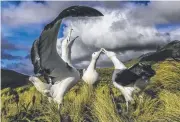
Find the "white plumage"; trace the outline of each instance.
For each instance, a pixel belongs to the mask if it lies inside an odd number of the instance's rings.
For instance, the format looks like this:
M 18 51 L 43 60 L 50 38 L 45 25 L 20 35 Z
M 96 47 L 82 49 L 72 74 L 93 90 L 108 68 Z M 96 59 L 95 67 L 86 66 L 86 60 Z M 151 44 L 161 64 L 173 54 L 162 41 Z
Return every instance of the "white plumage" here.
M 95 52 L 92 54 L 92 58 L 90 63 L 87 69 L 85 70 L 84 70 L 82 79 L 84 79 L 82 80 L 88 84 L 92 85 L 98 80 L 99 76 L 99 75 L 96 70 L 96 65 L 97 59 L 98 59 L 100 54 L 102 50 L 101 50 L 97 52 Z
M 73 30 L 72 28 L 71 28 L 66 38 L 62 40 L 61 51 L 62 49 L 61 57 L 63 60 L 71 66 L 72 66 L 71 61 L 71 49 L 74 42 L 78 37 L 78 36 L 71 40 L 70 37 L 71 39 L 71 34 Z
M 61 81 L 57 82 L 54 84 L 53 85 L 42 82 L 39 78 L 33 76 L 32 75 L 29 79 L 34 85 L 39 92 L 45 96 L 47 96 L 50 101 L 51 99 L 59 105 L 62 103 L 64 94 L 73 86 L 76 84 L 79 79 L 77 75 L 77 77 L 69 77 Z
M 113 76 L 117 74 L 114 72 L 113 75 L 112 79 L 113 83 L 114 86 L 120 90 L 124 97 L 126 102 L 127 109 L 128 111 L 128 102 L 132 101 L 133 100 L 132 95 L 132 94 L 135 89 L 134 85 L 123 86 L 119 84 L 116 82 L 115 81 L 114 77 L 116 76 Z M 102 49 L 105 54 L 111 59 L 114 65 L 115 69 L 115 70 L 119 70 L 123 71 L 124 70 L 128 68 L 123 64 L 123 63 L 118 60 L 115 53 L 110 51 L 108 51 L 104 49 Z

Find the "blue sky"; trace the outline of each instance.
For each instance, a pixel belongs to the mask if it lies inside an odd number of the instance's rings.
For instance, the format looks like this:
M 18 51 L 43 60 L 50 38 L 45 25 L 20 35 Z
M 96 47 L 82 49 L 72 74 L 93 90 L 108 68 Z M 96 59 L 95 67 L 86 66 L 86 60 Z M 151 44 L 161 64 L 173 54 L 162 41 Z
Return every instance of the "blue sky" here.
M 4 1 L 1 3 L 2 13 L 2 31 L 1 44 L 2 42 L 1 53 L 2 57 L 1 60 L 1 64 L 3 68 L 15 70 L 22 73 L 28 74 L 32 74 L 32 67 L 31 62 L 28 56 L 30 53 L 31 46 L 34 40 L 38 38 L 45 25 L 49 22 L 54 18 L 56 14 L 51 16 L 50 18 L 48 13 L 47 16 L 48 20 L 43 20 L 43 17 L 46 18 L 46 14 L 41 18 L 37 18 L 38 21 L 33 20 L 33 18 L 31 22 L 31 18 L 27 19 L 24 17 L 22 17 L 24 19 L 21 23 L 21 20 L 17 20 L 19 15 L 19 19 L 21 16 L 29 16 L 24 13 L 23 12 L 23 9 L 22 4 L 27 4 L 24 2 L 19 1 L 19 2 L 12 1 L 10 2 Z M 169 32 L 174 30 L 180 28 L 180 23 L 174 22 L 174 20 L 171 22 L 154 23 L 154 27 L 159 31 Z M 134 1 L 130 2 L 124 2 L 123 4 L 119 3 L 119 6 L 124 6 L 127 4 L 131 4 L 131 6 L 134 6 L 138 8 L 140 6 L 148 7 L 151 2 L 147 1 L 138 2 Z M 37 5 L 42 6 L 42 10 L 46 9 L 44 6 L 49 4 L 49 6 L 53 6 L 53 4 L 45 2 L 38 2 L 34 1 L 29 4 L 29 6 L 32 5 L 32 9 Z M 66 26 L 65 24 L 62 24 L 60 30 L 59 34 L 59 38 L 63 37 L 63 32 Z M 107 3 L 99 4 L 98 2 L 98 7 L 103 7 L 109 9 L 110 5 L 105 4 Z M 96 5 L 96 3 L 92 4 L 93 3 L 81 3 L 87 5 Z M 11 17 L 11 13 L 14 9 L 16 15 L 13 15 L 13 17 Z M 67 7 L 74 4 L 72 1 L 72 3 L 68 3 L 66 2 Z M 119 8 L 118 6 L 112 7 L 117 8 L 115 9 Z M 30 9 L 28 12 L 32 13 L 31 12 Z M 18 14 L 18 13 L 22 13 L 24 14 Z M 25 71 L 24 69 L 29 69 Z M 34 15 L 33 12 L 32 15 Z M 105 7 L 103 6 L 106 5 Z
M 32 44 L 34 40 L 38 38 L 43 28 L 46 23 L 37 24 L 23 25 L 17 27 L 13 27 L 10 25 L 2 23 L 2 46 L 3 46 L 4 43 L 8 45 L 8 44 L 15 45 L 13 46 L 17 48 L 15 49 L 7 49 L 2 47 L 2 51 L 1 56 L 2 54 L 1 63 L 2 67 L 8 69 L 16 69 L 17 67 L 16 65 L 21 63 L 23 59 L 25 61 L 26 58 L 24 58 L 30 54 L 30 49 Z M 12 1 L 8 2 L 4 1 L 1 4 L 2 10 L 6 8 L 8 8 L 12 5 L 16 6 L 17 8 L 21 3 L 21 1 Z M 65 27 L 65 24 L 62 24 L 60 30 L 58 38 L 63 37 L 63 31 Z M 35 1 L 35 3 L 42 3 L 44 4 L 46 2 L 39 2 Z M 4 53 L 9 55 L 3 55 Z M 27 73 L 29 72 L 25 72 L 25 74 Z M 18 71 L 21 72 L 21 71 L 22 70 Z M 30 60 L 29 58 L 28 60 Z M 10 58 L 11 57 L 13 58 Z M 20 57 L 22 58 L 19 58 Z

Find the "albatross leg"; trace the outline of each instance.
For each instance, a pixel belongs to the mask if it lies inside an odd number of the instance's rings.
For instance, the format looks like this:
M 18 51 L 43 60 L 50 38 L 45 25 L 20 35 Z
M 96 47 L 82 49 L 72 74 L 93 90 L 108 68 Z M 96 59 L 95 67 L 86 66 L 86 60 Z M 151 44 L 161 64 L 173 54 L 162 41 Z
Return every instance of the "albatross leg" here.
M 60 112 L 61 105 L 62 104 L 58 104 L 58 109 Z
M 143 96 L 141 94 L 139 97 L 140 101 L 140 103 L 143 103 Z
M 48 98 L 49 103 L 52 103 L 52 99 L 53 98 L 49 97 Z
M 48 84 L 52 84 L 52 80 L 51 77 L 46 74 L 44 74 L 44 78 Z
M 59 105 L 58 103 L 58 111 L 60 119 L 60 122 L 61 122 L 62 118 L 60 108 L 61 110 L 61 104 L 62 106 L 61 102 Z
M 52 80 L 49 76 L 48 78 L 48 82 L 51 84 L 52 84 Z
M 127 112 L 128 114 L 128 101 L 126 101 L 126 106 Z

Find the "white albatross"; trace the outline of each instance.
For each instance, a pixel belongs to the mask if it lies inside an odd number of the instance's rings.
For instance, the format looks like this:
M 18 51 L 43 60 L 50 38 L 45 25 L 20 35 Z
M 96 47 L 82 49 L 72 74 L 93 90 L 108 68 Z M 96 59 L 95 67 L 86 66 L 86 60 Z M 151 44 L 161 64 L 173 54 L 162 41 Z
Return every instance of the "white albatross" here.
M 40 36 L 33 44 L 31 51 L 31 56 L 32 64 L 34 65 L 34 69 L 35 73 L 39 73 L 43 76 L 47 76 L 51 78 L 53 83 L 55 84 L 51 85 L 53 84 L 42 83 L 39 78 L 35 76 L 31 76 L 29 79 L 34 85 L 38 91 L 47 96 L 53 100 L 60 105 L 62 102 L 64 94 L 72 87 L 77 83 L 80 78 L 79 72 L 76 68 L 72 67 L 61 58 L 58 53 L 56 48 L 58 32 L 63 18 L 71 16 L 73 17 L 84 16 L 90 16 L 88 17 L 95 16 L 103 16 L 103 14 L 95 9 L 94 9 L 90 7 L 82 6 L 72 6 L 64 10 L 50 23 L 46 25 Z
M 100 51 L 95 52 L 92 54 L 92 58 L 90 63 L 87 69 L 83 71 L 83 76 L 82 77 L 83 81 L 90 85 L 92 85 L 98 80 L 99 76 L 99 75 L 96 70 L 95 67 L 96 69 L 96 65 L 97 59 L 98 59 L 100 54 L 102 50 L 98 50 Z
M 144 65 L 140 63 L 138 63 L 129 68 L 126 67 L 122 62 L 118 60 L 115 53 L 111 51 L 108 51 L 103 48 L 103 52 L 111 59 L 114 65 L 115 70 L 114 70 L 112 78 L 113 85 L 121 91 L 124 97 L 126 102 L 127 110 L 128 112 L 128 102 L 133 101 L 132 94 L 135 89 L 138 88 L 140 89 L 146 86 L 148 82 L 149 79 L 154 75 L 155 75 L 155 71 L 152 69 L 150 65 Z

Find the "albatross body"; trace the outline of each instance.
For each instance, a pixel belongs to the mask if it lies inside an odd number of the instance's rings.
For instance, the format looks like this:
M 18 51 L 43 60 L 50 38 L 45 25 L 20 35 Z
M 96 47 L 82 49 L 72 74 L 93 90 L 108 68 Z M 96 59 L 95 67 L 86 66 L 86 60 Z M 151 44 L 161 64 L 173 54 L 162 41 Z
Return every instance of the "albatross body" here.
M 132 101 L 133 100 L 132 95 L 133 91 L 137 88 L 142 88 L 142 86 L 146 86 L 150 77 L 152 77 L 155 73 L 155 71 L 150 67 L 152 66 L 147 65 L 143 65 L 139 63 L 136 64 L 129 68 L 128 68 L 120 61 L 119 61 L 114 52 L 108 51 L 104 49 L 103 48 L 103 52 L 111 59 L 113 63 L 115 68 L 113 73 L 112 80 L 114 86 L 120 90 L 125 98 L 127 109 L 128 112 L 128 102 Z
M 82 79 L 88 84 L 92 85 L 98 80 L 99 76 L 99 75 L 96 70 L 95 67 L 96 69 L 96 65 L 97 59 L 98 59 L 100 54 L 102 50 L 101 50 L 97 52 L 95 52 L 92 54 L 92 58 L 90 63 L 87 69 L 83 72 L 83 76 Z
M 76 84 L 79 79 L 80 79 L 79 74 L 75 74 L 78 76 L 70 77 L 66 78 L 61 81 L 57 82 L 54 84 L 53 85 L 42 82 L 38 77 L 31 76 L 29 79 L 34 85 L 39 92 L 45 96 L 47 96 L 50 101 L 52 100 L 58 104 L 59 106 L 62 103 L 64 94 L 72 87 Z
M 92 7 L 80 6 L 72 6 L 64 10 L 50 23 L 45 26 L 40 36 L 33 44 L 31 51 L 31 56 L 32 64 L 34 65 L 34 69 L 35 73 L 38 73 L 44 76 L 45 75 L 51 78 L 53 83 L 55 84 L 51 85 L 53 84 L 40 83 L 38 79 L 40 78 L 36 77 L 33 76 L 28 79 L 33 82 L 33 83 L 37 89 L 37 90 L 51 98 L 56 102 L 59 104 L 61 104 L 64 94 L 73 86 L 77 83 L 80 78 L 80 76 L 78 70 L 72 66 L 71 66 L 60 57 L 58 53 L 56 48 L 58 32 L 63 18 L 71 16 L 74 17 L 83 16 L 81 17 L 87 16 L 91 17 L 92 16 L 103 16 L 103 14 L 95 9 L 91 8 Z

